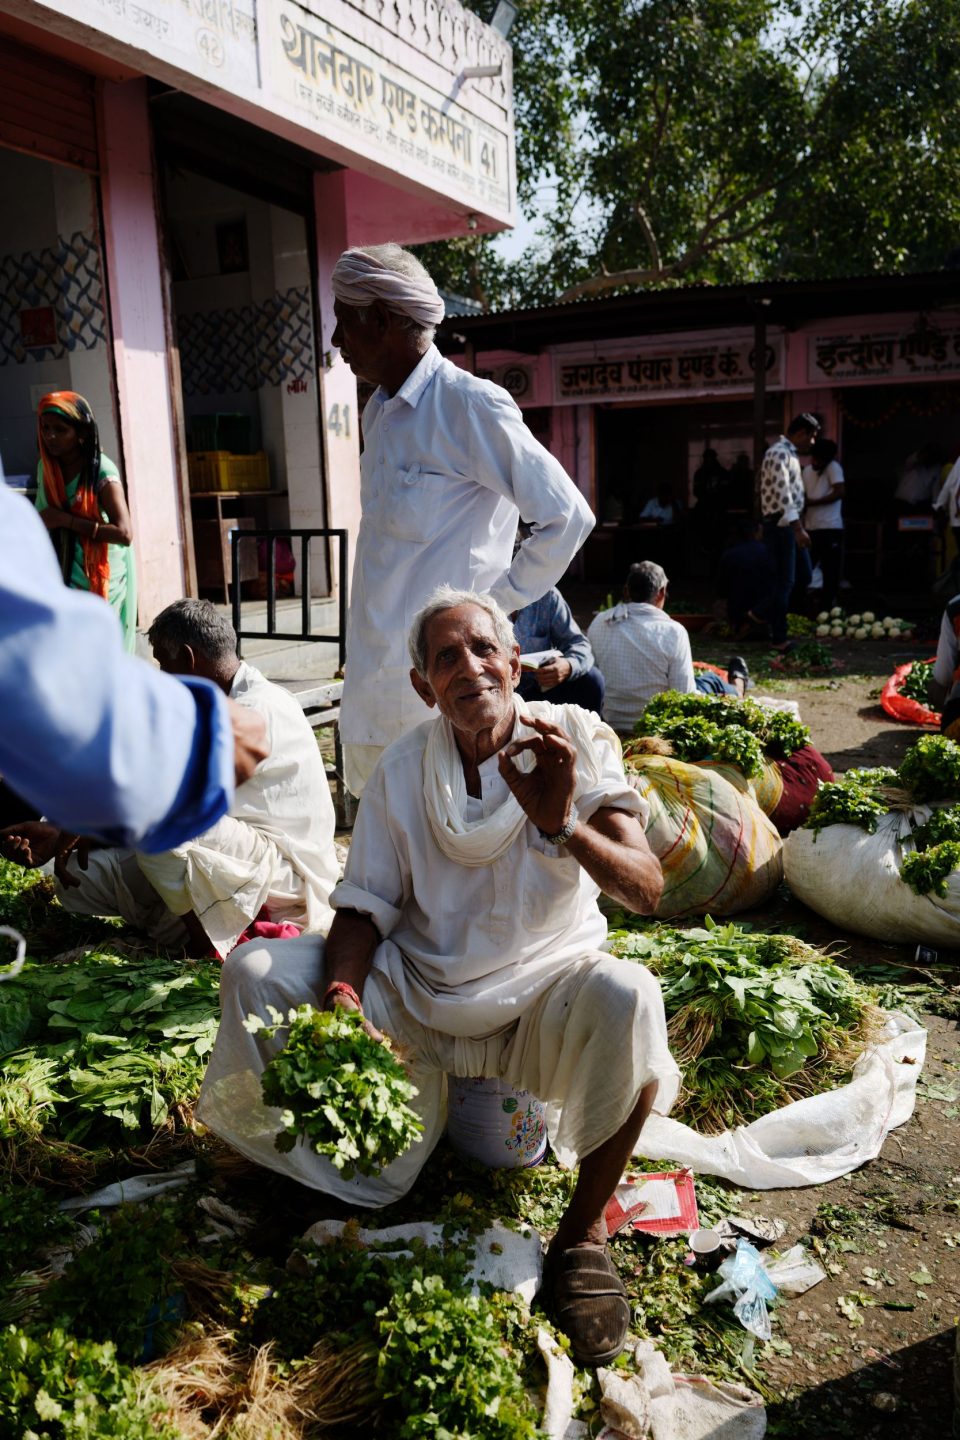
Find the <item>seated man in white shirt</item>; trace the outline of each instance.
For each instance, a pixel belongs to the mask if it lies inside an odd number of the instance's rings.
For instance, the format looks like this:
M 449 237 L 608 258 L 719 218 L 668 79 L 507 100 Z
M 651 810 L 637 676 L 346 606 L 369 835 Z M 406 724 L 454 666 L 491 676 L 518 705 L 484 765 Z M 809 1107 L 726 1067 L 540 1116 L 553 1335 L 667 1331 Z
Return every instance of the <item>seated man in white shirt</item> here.
M 265 920 L 296 925 L 300 930 L 326 932 L 333 917 L 327 901 L 340 873 L 334 846 L 335 816 L 325 772 L 313 733 L 296 698 L 236 657 L 236 632 L 209 601 L 176 601 L 159 615 L 148 633 L 156 659 L 166 673 L 210 679 L 235 703 L 256 710 L 265 722 L 269 755 L 237 790 L 229 812 L 197 838 L 157 855 L 113 847 L 93 849 L 92 842 L 37 820 L 10 827 L 0 838 L 0 853 L 27 865 L 41 865 L 56 857 L 57 895 L 70 913 L 119 916 L 165 948 L 200 956 L 214 950 L 223 959 L 252 921 Z
M 365 787 L 343 880 L 330 899 L 337 913 L 325 946 L 314 939 L 243 946 L 223 967 L 221 1028 L 199 1101 L 199 1120 L 250 1158 L 347 1202 L 379 1208 L 407 1193 L 445 1127 L 445 1075 L 500 1077 L 544 1100 L 551 1143 L 564 1164 L 581 1164 L 575 1190 L 547 1254 L 543 1296 L 582 1364 L 605 1364 L 621 1350 L 631 1318 L 623 1287 L 606 1251 L 605 1210 L 651 1107 L 666 1113 L 677 1093 L 678 1070 L 669 1053 L 660 988 L 644 967 L 600 953 L 608 929 L 596 902 L 601 889 L 630 910 L 651 915 L 663 888 L 660 867 L 643 834 L 644 803 L 626 781 L 616 739 L 598 717 L 577 707 L 516 699 L 520 657 L 508 617 L 491 596 L 442 587 L 427 601 L 410 630 L 411 682 L 424 702 L 441 713 L 387 747 Z M 361 1010 L 374 1034 L 386 1031 L 406 1055 L 424 1128 L 424 1137 L 374 1178 L 345 1177 L 301 1141 L 285 1156 L 274 1149 L 278 1114 L 263 1107 L 259 1076 L 283 1040 L 247 1032 L 243 1020 L 304 1002 Z
M 742 695 L 750 679 L 744 658 L 733 655 L 727 663 L 727 681 L 712 671 L 694 672 L 688 631 L 664 612 L 669 582 L 662 567 L 648 560 L 633 565 L 628 573 L 620 605 L 597 614 L 586 633 L 605 683 L 604 718 L 620 735 L 629 735 L 650 698 L 667 690 Z

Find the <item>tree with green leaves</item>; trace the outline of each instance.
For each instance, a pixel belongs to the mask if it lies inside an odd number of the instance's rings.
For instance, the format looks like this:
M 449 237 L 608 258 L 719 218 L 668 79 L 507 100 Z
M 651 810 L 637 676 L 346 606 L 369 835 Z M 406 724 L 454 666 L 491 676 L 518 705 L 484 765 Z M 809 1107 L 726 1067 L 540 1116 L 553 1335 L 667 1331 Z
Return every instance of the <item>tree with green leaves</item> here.
M 556 0 L 523 0 L 513 32 L 519 202 L 537 237 L 520 259 L 509 263 L 482 236 L 429 247 L 426 259 L 440 283 L 490 308 L 692 282 L 728 283 L 776 278 L 818 278 L 938 268 L 960 245 L 960 0 Z M 490 0 L 466 0 L 483 15 Z

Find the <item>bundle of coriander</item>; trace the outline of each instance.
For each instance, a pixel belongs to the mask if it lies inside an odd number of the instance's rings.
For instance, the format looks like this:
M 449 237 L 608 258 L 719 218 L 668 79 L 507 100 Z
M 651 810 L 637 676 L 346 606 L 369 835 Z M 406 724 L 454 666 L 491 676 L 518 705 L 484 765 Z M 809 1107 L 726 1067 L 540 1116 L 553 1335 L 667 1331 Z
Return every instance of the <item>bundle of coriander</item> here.
M 708 918 L 704 927 L 684 931 L 663 927 L 610 929 L 612 953 L 643 962 L 661 982 L 672 1052 L 683 1071 L 683 1087 L 674 1116 L 702 1133 L 713 1134 L 752 1121 L 795 1100 L 844 1084 L 858 1055 L 882 1030 L 883 1018 L 872 992 L 822 953 L 793 936 L 757 933 L 734 924 L 716 925 Z
M 810 731 L 786 712 L 769 710 L 748 699 L 725 696 L 669 691 L 653 697 L 634 727 L 635 738 L 656 736 L 668 741 L 676 758 L 689 762 L 707 759 L 738 766 L 747 777 L 759 774 L 765 761 L 785 759 L 810 742 Z M 625 755 L 630 757 L 630 742 L 626 742 Z
M 902 856 L 901 877 L 918 895 L 933 893 L 945 897 L 948 880 L 960 867 L 960 805 L 951 803 L 960 800 L 960 746 L 945 736 L 933 735 L 921 738 L 907 752 L 898 770 L 883 768 L 850 770 L 838 782 L 821 786 L 805 826 L 816 833 L 833 824 L 849 824 L 874 834 L 882 817 L 894 809 L 909 813 L 917 806 L 934 806 L 929 818 L 913 827 L 910 837 L 915 849 Z
M 387 1039 L 375 1040 L 367 1034 L 361 1014 L 344 1010 L 318 1011 L 306 1004 L 290 1011 L 287 1019 L 271 1008 L 271 1026 L 255 1015 L 243 1022 L 248 1030 L 271 1036 L 286 1029 L 286 1043 L 265 1068 L 261 1080 L 265 1105 L 281 1109 L 281 1129 L 276 1138 L 276 1148 L 283 1153 L 292 1150 L 298 1138 L 303 1138 L 318 1155 L 324 1156 L 349 1179 L 356 1172 L 373 1176 L 422 1137 L 423 1125 L 409 1103 L 418 1093 Z

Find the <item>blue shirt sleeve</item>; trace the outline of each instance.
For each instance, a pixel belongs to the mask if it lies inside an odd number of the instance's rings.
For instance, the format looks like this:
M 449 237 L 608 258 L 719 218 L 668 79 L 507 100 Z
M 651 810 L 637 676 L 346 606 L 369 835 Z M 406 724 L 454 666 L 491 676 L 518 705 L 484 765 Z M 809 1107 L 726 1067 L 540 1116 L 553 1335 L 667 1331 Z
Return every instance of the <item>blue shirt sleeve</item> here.
M 591 669 L 594 663 L 592 648 L 589 641 L 575 620 L 568 604 L 557 590 L 553 589 L 544 599 L 550 606 L 550 643 L 572 664 L 571 679 L 577 678 Z
M 0 527 L 4 550 L 0 579 L 0 774 L 33 806 L 65 828 L 115 844 L 155 851 L 172 848 L 208 828 L 229 809 L 233 795 L 233 737 L 225 696 L 206 681 L 180 682 L 125 654 L 117 618 L 101 599 L 64 588 L 45 528 L 28 502 L 6 491 L 0 477 Z

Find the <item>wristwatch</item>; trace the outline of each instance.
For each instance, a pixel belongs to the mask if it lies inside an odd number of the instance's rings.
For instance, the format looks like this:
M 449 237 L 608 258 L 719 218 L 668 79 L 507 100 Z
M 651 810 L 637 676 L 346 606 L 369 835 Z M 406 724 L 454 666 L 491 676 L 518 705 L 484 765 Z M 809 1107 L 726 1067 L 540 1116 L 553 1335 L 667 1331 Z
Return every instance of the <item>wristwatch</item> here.
M 579 813 L 575 804 L 572 804 L 568 820 L 561 830 L 555 834 L 549 834 L 537 826 L 539 833 L 546 843 L 558 847 L 565 845 L 572 836 L 579 821 Z

